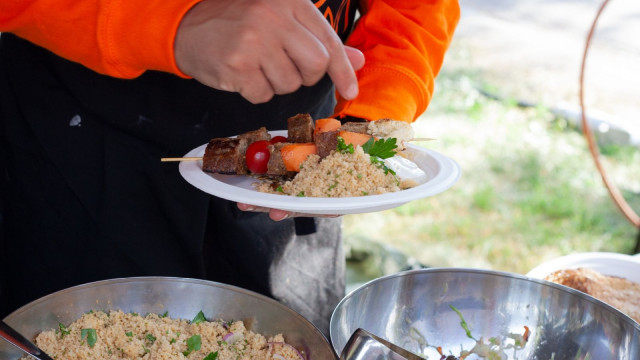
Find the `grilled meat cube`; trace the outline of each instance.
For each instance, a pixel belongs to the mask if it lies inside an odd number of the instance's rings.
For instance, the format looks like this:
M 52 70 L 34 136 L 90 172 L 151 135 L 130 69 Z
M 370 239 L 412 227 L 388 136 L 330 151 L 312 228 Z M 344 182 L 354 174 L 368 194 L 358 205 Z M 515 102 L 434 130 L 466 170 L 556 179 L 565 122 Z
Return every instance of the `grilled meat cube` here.
M 207 145 L 203 159 L 203 171 L 211 173 L 244 175 L 248 173 L 245 160 L 245 153 L 248 146 L 248 142 L 246 138 L 213 138 Z
M 314 124 L 312 119 L 309 114 L 299 114 L 292 117 L 288 118 L 288 140 L 293 143 L 304 143 L 313 142 L 313 138 Z
M 266 175 L 273 176 L 294 176 L 296 172 L 287 171 L 287 170 L 281 155 L 281 150 L 283 146 L 290 144 L 291 143 L 275 143 L 277 144 L 272 144 L 267 147 L 270 153 L 270 157 L 268 162 Z
M 314 141 L 317 149 L 317 153 L 321 159 L 329 155 L 331 151 L 336 150 L 338 142 L 337 138 L 339 131 L 329 131 L 316 134 Z
M 347 131 L 357 133 L 367 134 L 368 126 L 369 128 L 369 123 L 367 122 L 345 122 L 340 128 L 340 130 L 345 131 Z
M 261 128 L 241 134 L 236 137 L 241 138 L 246 138 L 249 145 L 252 143 L 256 141 L 263 140 L 271 140 L 271 135 L 270 135 L 265 127 L 261 127 Z

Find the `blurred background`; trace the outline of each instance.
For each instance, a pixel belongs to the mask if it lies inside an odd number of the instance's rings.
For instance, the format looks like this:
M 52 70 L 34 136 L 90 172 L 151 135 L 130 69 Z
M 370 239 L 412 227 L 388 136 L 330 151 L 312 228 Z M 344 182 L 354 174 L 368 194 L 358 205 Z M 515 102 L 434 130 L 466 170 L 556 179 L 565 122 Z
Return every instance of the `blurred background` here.
M 458 183 L 444 193 L 383 212 L 344 216 L 344 230 L 348 272 L 348 290 L 370 279 L 407 269 L 425 267 L 473 267 L 525 274 L 537 265 L 552 258 L 577 252 L 600 251 L 633 254 L 640 240 L 639 230 L 619 210 L 609 195 L 591 156 L 580 125 L 579 76 L 588 33 L 603 0 L 460 0 L 462 12 L 461 20 L 439 76 L 429 110 L 413 125 L 418 137 L 432 137 L 438 140 L 419 144 L 447 155 L 461 164 L 462 175 Z M 640 70 L 640 3 L 636 0 L 609 0 L 599 20 L 587 56 L 584 85 L 585 113 L 595 135 L 604 169 L 635 213 L 640 213 Z

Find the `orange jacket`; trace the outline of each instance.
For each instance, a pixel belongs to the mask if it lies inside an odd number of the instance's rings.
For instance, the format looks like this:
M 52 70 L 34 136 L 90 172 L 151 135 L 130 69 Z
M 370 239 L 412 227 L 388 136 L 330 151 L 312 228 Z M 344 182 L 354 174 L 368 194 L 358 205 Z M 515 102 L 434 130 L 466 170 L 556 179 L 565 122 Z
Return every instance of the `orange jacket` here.
M 200 0 L 167 1 L 157 0 L 134 1 L 130 0 L 7 0 L 0 2 L 0 31 L 12 32 L 65 58 L 82 64 L 100 73 L 122 78 L 134 78 L 149 70 L 163 71 L 185 77 L 176 66 L 173 49 L 173 43 L 180 20 L 189 9 Z M 459 17 L 459 6 L 457 0 L 361 0 L 361 17 L 347 43 L 362 50 L 365 54 L 366 66 L 358 72 L 360 94 L 357 99 L 350 101 L 339 100 L 335 116 L 348 115 L 369 119 L 388 118 L 412 122 L 425 110 L 433 92 L 434 78 L 439 70 Z M 151 17 L 154 21 L 143 21 Z

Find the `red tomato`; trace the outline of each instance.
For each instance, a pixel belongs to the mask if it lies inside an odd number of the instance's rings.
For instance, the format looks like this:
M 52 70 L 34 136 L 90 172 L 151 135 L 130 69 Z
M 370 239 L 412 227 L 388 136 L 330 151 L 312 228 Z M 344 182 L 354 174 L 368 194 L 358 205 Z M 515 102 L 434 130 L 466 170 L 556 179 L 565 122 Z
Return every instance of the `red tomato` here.
M 267 146 L 271 143 L 266 140 L 260 140 L 254 142 L 248 146 L 245 157 L 247 166 L 252 173 L 263 174 L 267 172 L 267 166 L 270 156 Z
M 283 142 L 287 142 L 288 140 L 288 138 L 284 136 L 275 136 L 270 140 L 271 144 L 273 144 Z

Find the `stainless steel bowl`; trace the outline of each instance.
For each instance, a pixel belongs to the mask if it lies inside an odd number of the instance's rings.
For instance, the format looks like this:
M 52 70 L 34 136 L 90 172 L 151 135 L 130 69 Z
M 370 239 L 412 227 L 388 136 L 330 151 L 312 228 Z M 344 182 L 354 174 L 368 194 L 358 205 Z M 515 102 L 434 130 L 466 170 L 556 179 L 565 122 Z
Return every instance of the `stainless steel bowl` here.
M 56 328 L 60 322 L 68 324 L 90 310 L 121 310 L 127 312 L 133 311 L 142 314 L 168 312 L 170 317 L 192 319 L 201 309 L 208 319 L 244 320 L 251 330 L 268 336 L 282 333 L 287 341 L 297 348 L 305 351 L 309 360 L 337 359 L 329 343 L 319 330 L 303 317 L 287 307 L 272 299 L 244 289 L 214 282 L 192 279 L 157 277 L 144 277 L 107 280 L 78 286 L 57 292 L 27 304 L 9 315 L 3 320 L 27 338 L 33 338 L 41 331 Z M 0 340 L 0 359 L 13 360 L 21 357 L 22 353 L 7 342 Z
M 640 359 L 640 325 L 616 309 L 592 297 L 564 286 L 513 274 L 471 269 L 425 269 L 405 272 L 373 280 L 350 293 L 338 304 L 331 318 L 330 335 L 334 349 L 339 355 L 354 331 L 362 328 L 410 351 L 431 359 L 441 359 L 436 347 L 441 346 L 444 355 L 460 355 L 461 350 L 470 350 L 481 337 L 486 344 L 490 338 L 501 339 L 505 345 L 514 340 L 507 337 L 508 333 L 525 334 L 524 325 L 530 329 L 530 337 L 525 346 L 517 350 L 511 349 L 505 353 L 509 359 L 528 360 L 598 359 Z M 473 339 L 469 337 L 456 310 L 460 312 Z M 465 360 L 482 359 L 475 354 Z

